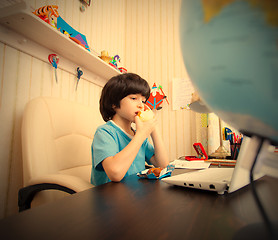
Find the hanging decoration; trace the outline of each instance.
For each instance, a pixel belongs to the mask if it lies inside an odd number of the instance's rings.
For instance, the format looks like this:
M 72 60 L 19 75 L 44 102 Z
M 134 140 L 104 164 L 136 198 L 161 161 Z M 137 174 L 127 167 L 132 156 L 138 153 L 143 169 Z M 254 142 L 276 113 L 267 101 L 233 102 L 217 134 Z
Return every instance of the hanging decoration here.
M 59 61 L 59 57 L 55 54 L 49 54 L 48 59 L 52 66 L 53 66 L 55 74 L 55 78 L 57 84 L 58 83 L 57 72 L 57 68 Z
M 162 105 L 164 99 L 165 100 L 166 100 L 169 105 L 169 103 L 167 99 L 167 97 L 164 93 L 160 84 L 158 88 L 157 87 L 155 82 L 152 87 L 150 96 L 146 102 L 146 103 L 152 110 L 154 109 L 158 110 L 162 109 L 161 103 Z

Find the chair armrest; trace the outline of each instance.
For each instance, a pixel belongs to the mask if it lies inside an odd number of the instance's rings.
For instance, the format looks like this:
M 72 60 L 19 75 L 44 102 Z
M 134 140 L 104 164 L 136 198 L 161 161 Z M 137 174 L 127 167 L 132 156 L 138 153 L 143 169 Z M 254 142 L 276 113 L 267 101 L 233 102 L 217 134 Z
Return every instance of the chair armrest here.
M 18 200 L 19 212 L 31 208 L 31 203 L 35 195 L 40 191 L 53 189 L 58 190 L 72 194 L 88 189 L 93 187 L 93 185 L 77 177 L 68 175 L 56 174 L 50 174 L 52 175 L 47 175 L 36 178 L 30 180 L 28 186 L 21 188 L 18 193 Z
M 23 211 L 24 210 L 30 209 L 32 200 L 37 193 L 44 190 L 49 190 L 53 189 L 58 190 L 69 193 L 70 194 L 77 193 L 73 190 L 68 188 L 57 184 L 42 183 L 40 184 L 36 184 L 27 186 L 20 189 L 19 188 L 18 197 L 18 202 L 19 212 Z
M 44 183 L 48 183 L 57 184 L 63 186 L 64 186 L 73 190 L 76 192 L 79 192 L 93 187 L 94 186 L 90 183 L 89 182 L 89 178 L 88 181 L 84 181 L 84 180 L 78 177 L 70 175 L 62 174 L 47 174 L 49 175 L 45 175 L 35 178 L 31 179 L 28 183 L 28 185 L 32 185 Z

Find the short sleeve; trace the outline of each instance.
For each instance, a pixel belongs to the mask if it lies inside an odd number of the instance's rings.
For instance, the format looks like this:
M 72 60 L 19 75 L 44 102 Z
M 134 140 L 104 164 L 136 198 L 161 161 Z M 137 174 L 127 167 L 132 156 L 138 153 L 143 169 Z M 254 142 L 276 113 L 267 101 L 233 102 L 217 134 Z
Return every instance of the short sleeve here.
M 102 168 L 101 162 L 108 157 L 113 156 L 119 152 L 119 147 L 117 141 L 115 141 L 115 137 L 116 137 L 113 133 L 106 129 L 98 129 L 96 133 L 95 134 L 92 146 L 93 156 L 93 167 L 98 169 Z

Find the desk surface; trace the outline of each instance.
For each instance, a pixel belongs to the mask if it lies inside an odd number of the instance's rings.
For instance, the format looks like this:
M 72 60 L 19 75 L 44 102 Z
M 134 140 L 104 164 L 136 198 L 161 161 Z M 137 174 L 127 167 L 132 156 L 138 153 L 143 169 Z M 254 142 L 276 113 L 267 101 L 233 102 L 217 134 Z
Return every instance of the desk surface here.
M 125 179 L 120 183 L 110 183 L 75 194 L 46 205 L 28 210 L 0 221 L 0 233 L 1 239 L 78 239 L 82 240 L 91 239 L 127 239 L 131 240 L 138 239 L 231 239 L 240 239 L 241 234 L 247 233 L 250 239 L 248 230 L 253 229 L 257 230 L 263 227 L 261 216 L 254 200 L 250 186 L 228 195 L 217 195 L 217 193 L 172 186 L 157 180 L 140 179 L 136 176 L 132 176 Z M 256 188 L 267 213 L 271 220 L 277 223 L 278 217 L 278 179 L 264 177 L 256 182 Z M 255 236 L 259 235 L 252 230 Z

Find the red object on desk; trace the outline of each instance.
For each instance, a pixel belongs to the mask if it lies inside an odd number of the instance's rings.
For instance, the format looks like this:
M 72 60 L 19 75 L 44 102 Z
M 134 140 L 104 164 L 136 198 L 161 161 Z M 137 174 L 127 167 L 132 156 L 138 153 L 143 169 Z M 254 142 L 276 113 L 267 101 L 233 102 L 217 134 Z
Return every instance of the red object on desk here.
M 185 160 L 191 161 L 194 160 L 207 160 L 208 158 L 208 156 L 206 152 L 201 143 L 194 143 L 193 146 L 197 153 L 197 156 L 185 156 Z

